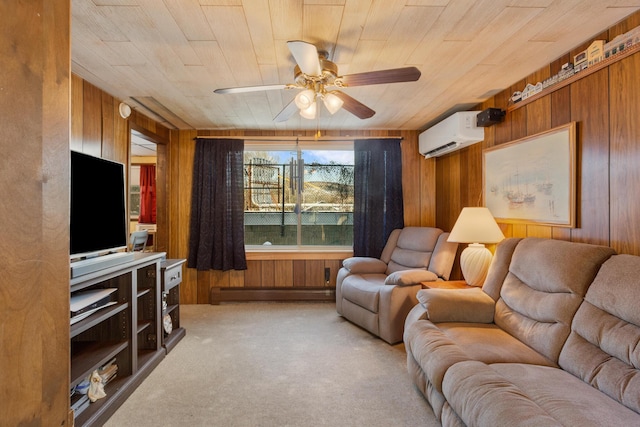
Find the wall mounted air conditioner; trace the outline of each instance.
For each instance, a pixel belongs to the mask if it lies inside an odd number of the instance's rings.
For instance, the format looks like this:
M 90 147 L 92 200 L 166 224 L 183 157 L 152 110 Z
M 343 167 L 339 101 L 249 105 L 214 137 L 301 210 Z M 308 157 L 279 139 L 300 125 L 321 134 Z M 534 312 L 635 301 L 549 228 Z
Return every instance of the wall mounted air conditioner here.
M 484 127 L 477 127 L 477 115 L 480 111 L 467 111 L 465 112 L 457 112 L 426 130 L 419 134 L 419 152 L 427 158 L 437 157 L 445 154 L 465 147 L 484 140 Z

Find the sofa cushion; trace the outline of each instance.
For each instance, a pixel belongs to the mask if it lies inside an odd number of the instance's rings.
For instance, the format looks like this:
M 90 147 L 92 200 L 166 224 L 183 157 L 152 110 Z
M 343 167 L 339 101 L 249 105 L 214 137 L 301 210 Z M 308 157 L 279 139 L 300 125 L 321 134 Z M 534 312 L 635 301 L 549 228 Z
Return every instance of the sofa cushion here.
M 640 414 L 640 309 L 637 304 L 640 299 L 640 257 L 628 255 L 616 255 L 609 259 L 602 267 L 586 295 L 585 300 L 578 310 L 573 321 L 571 334 L 562 350 L 559 361 L 560 366 L 629 408 Z
M 463 421 L 469 425 L 528 425 L 532 426 L 553 425 L 576 426 L 626 426 L 637 425 L 640 421 L 640 415 L 626 408 L 577 378 L 560 369 L 526 364 L 493 364 L 488 366 L 479 362 L 473 361 L 456 364 L 447 372 L 443 381 L 443 391 L 446 399 Z
M 545 357 L 493 324 L 448 322 L 435 325 L 466 354 L 469 360 L 476 360 L 486 363 L 525 363 L 549 366 L 557 366 L 553 361 Z
M 433 250 L 436 246 L 439 236 L 443 233 L 440 229 L 428 227 L 404 227 L 398 236 L 397 245 L 391 254 L 386 273 L 390 274 L 396 271 L 411 269 L 428 269 Z
M 460 347 L 429 321 L 419 321 L 414 324 L 405 332 L 406 346 L 410 349 L 410 353 L 417 364 L 422 370 L 428 383 L 432 385 L 437 391 L 441 391 L 442 381 L 445 373 L 450 366 L 458 362 L 469 360 L 468 355 L 463 352 Z
M 424 289 L 417 292 L 417 299 L 426 311 L 426 319 L 434 323 L 445 322 L 462 322 L 485 323 L 492 323 L 494 314 L 495 304 L 494 300 L 480 289 L 475 287 L 471 289 Z
M 342 264 L 351 274 L 370 273 L 378 273 L 380 274 L 385 272 L 387 267 L 386 263 L 376 258 L 368 257 L 352 257 L 344 260 Z
M 378 313 L 380 288 L 385 286 L 384 281 L 387 275 L 381 274 L 361 274 L 349 276 L 344 280 L 342 288 L 342 297 L 349 301 L 374 313 Z
M 484 324 L 458 323 L 443 323 L 435 324 L 426 320 L 422 320 L 410 325 L 404 335 L 406 345 L 415 360 L 423 370 L 426 377 L 436 390 L 441 391 L 441 384 L 444 374 L 451 366 L 460 361 L 477 360 L 488 363 L 501 362 L 522 362 L 553 366 L 555 364 L 494 325 Z
M 500 291 L 500 298 L 496 304 L 495 323 L 507 332 L 553 361 L 557 361 L 561 349 L 570 332 L 571 321 L 589 285 L 595 277 L 602 263 L 615 253 L 612 249 L 607 247 L 549 239 L 528 238 L 520 241 L 514 250 L 507 275 Z
M 529 426 L 534 427 L 563 426 L 556 420 L 544 409 L 530 399 L 524 390 L 518 387 L 499 374 L 489 366 L 483 363 L 475 361 L 457 363 L 448 370 L 443 381 L 443 392 L 446 399 L 449 404 L 466 425 L 481 426 Z
M 604 395 L 595 388 L 563 370 L 533 365 L 513 364 L 495 364 L 490 367 L 508 381 L 523 390 L 530 399 L 535 402 L 563 425 L 580 426 L 623 426 L 640 425 L 640 415 Z
M 424 269 L 413 269 L 407 270 L 397 271 L 388 275 L 385 281 L 385 285 L 395 285 L 404 286 L 409 285 L 418 284 L 424 281 L 435 281 L 439 278 L 436 274 Z

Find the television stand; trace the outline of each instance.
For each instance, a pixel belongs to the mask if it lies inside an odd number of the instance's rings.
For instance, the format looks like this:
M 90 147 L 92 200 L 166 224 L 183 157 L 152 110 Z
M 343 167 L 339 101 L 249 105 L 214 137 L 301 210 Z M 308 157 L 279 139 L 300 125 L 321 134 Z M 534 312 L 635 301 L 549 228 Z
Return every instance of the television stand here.
M 71 262 L 71 278 L 74 278 L 88 274 L 120 264 L 132 261 L 134 258 L 134 252 L 117 252 L 105 255 L 79 260 L 80 261 Z
M 105 397 L 90 404 L 86 396 L 76 390 L 71 396 L 70 403 L 74 413 L 74 425 L 80 427 L 101 426 L 164 358 L 166 351 L 162 346 L 161 297 L 161 266 L 167 254 L 134 252 L 132 260 L 71 279 L 70 284 L 70 298 L 78 292 L 107 289 L 113 290 L 110 303 L 70 325 L 70 390 L 74 390 L 97 370 L 117 366 L 115 376 L 105 377 Z M 117 256 L 118 261 L 122 261 L 123 257 Z

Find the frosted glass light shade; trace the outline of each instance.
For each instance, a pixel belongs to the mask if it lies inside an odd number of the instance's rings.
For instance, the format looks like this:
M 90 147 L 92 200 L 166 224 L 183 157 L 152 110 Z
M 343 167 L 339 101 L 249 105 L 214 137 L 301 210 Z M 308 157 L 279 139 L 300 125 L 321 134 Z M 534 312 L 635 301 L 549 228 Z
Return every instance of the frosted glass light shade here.
M 315 104 L 316 93 L 310 89 L 306 89 L 297 94 L 295 98 L 295 104 L 300 110 L 304 110 L 309 108 L 313 104 Z
M 334 94 L 330 92 L 323 95 L 323 100 L 324 104 L 327 109 L 332 115 L 336 113 L 343 105 L 344 101 Z
M 485 247 L 483 243 L 497 243 L 504 239 L 504 236 L 488 208 L 484 207 L 464 207 L 461 212 L 447 240 L 450 242 L 467 243 L 471 244 L 462 251 L 460 258 L 460 266 L 465 280 L 469 285 L 476 286 L 482 286 L 486 278 L 492 259 L 492 253 Z
M 317 110 L 317 103 L 313 102 L 308 108 L 300 110 L 300 114 L 303 118 L 310 119 L 315 119 Z

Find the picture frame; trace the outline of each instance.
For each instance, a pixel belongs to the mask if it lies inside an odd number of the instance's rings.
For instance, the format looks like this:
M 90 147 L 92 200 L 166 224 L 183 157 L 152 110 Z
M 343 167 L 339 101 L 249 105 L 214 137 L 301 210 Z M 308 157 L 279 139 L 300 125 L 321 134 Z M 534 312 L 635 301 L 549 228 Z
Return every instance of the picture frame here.
M 528 223 L 543 225 L 575 228 L 576 221 L 576 121 L 533 135 L 483 150 L 483 186 L 485 205 L 499 222 L 512 223 Z

